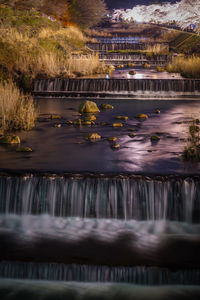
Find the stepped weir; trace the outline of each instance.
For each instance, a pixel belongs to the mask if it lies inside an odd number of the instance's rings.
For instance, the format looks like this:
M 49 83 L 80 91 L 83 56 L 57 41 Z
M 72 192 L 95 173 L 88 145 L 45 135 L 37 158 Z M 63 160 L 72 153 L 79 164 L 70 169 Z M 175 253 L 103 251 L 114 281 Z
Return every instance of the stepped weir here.
M 53 79 L 44 79 L 36 80 L 34 86 L 34 95 L 39 96 L 66 96 L 90 96 L 94 97 L 96 96 L 103 97 L 107 96 L 114 97 L 135 97 L 139 96 L 150 97 L 167 97 L 186 96 L 191 97 L 200 96 L 200 80 L 196 79 L 83 79 L 68 79 L 57 78 Z

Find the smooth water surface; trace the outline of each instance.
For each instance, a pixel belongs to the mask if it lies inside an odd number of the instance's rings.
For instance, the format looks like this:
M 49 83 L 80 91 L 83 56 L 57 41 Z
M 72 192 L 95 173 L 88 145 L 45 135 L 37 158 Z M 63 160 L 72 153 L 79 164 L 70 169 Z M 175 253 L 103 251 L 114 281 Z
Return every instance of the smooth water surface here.
M 157 100 L 95 100 L 98 105 L 102 103 L 109 103 L 113 105 L 114 109 L 110 111 L 101 111 L 97 116 L 96 125 L 91 127 L 83 126 L 79 128 L 67 125 L 65 120 L 74 120 L 80 117 L 78 114 L 78 108 L 81 100 L 73 99 L 37 99 L 36 101 L 40 114 L 46 114 L 41 116 L 34 129 L 30 132 L 23 132 L 19 133 L 22 141 L 21 146 L 28 146 L 33 149 L 33 153 L 16 153 L 17 146 L 0 146 L 0 169 L 29 170 L 39 170 L 60 172 L 64 171 L 69 172 L 92 172 L 105 173 L 126 172 L 152 174 L 198 174 L 200 169 L 200 164 L 185 163 L 181 161 L 181 154 L 184 149 L 188 135 L 189 121 L 193 118 L 199 118 L 200 112 L 200 102 L 196 100 L 186 101 L 177 101 L 171 100 L 167 101 Z M 99 142 L 92 143 L 85 140 L 85 135 L 94 132 L 99 134 L 103 137 Z M 117 136 L 120 146 L 120 150 L 113 150 L 110 143 L 106 138 Z M 62 120 L 54 120 L 48 119 L 48 114 L 61 114 Z M 145 121 L 138 120 L 135 116 L 141 113 L 148 114 L 148 119 Z M 120 115 L 128 116 L 129 120 L 125 122 L 114 119 Z M 155 142 L 151 142 L 150 137 L 155 134 L 159 135 L 161 141 Z M 118 129 L 113 128 L 112 124 L 117 122 L 122 122 L 124 126 Z M 57 123 L 63 124 L 60 129 L 53 126 Z M 156 114 L 155 109 L 160 109 L 161 114 Z M 136 137 L 130 137 L 129 133 L 135 133 Z M 135 131 L 128 131 L 131 129 Z

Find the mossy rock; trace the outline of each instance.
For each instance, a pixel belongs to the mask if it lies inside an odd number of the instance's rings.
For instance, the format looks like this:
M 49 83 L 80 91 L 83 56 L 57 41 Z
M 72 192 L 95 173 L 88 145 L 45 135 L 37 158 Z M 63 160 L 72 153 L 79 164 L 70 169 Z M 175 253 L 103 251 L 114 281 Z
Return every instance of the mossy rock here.
M 121 123 L 113 123 L 112 126 L 116 128 L 121 127 L 123 127 L 123 124 Z
M 62 126 L 62 124 L 54 124 L 54 127 L 57 128 L 61 128 Z
M 109 104 L 101 104 L 100 107 L 101 110 L 110 110 L 115 108 L 111 105 Z
M 156 68 L 157 72 L 165 72 L 165 68 L 161 67 L 162 66 L 157 66 Z
M 13 135 L 8 135 L 0 137 L 0 144 L 20 144 L 21 141 L 20 140 L 19 136 Z
M 79 113 L 98 113 L 100 112 L 99 108 L 98 108 L 96 103 L 92 101 L 85 101 L 81 103 L 79 107 Z
M 52 120 L 56 120 L 61 119 L 61 116 L 60 115 L 52 114 L 51 117 Z
M 152 66 L 150 64 L 146 63 L 144 63 L 143 66 L 143 68 L 150 68 Z
M 150 137 L 151 141 L 159 141 L 160 139 L 160 137 L 156 135 L 153 135 Z
M 127 121 L 128 119 L 128 117 L 126 116 L 116 116 L 115 119 Z
M 135 70 L 131 70 L 130 72 L 129 70 L 129 75 L 136 75 L 136 71 Z
M 91 126 L 93 123 L 90 121 L 82 121 L 82 125 L 89 126 Z
M 158 109 L 156 109 L 155 112 L 156 114 L 160 114 L 162 112 Z
M 28 147 L 19 147 L 21 148 L 17 148 L 16 151 L 17 152 L 32 152 L 33 151 L 32 148 Z
M 116 150 L 120 148 L 120 145 L 118 144 L 115 144 L 111 145 L 111 148 L 114 150 Z
M 110 124 L 106 122 L 101 122 L 100 125 L 103 126 L 108 126 Z
M 89 116 L 84 117 L 84 119 L 83 120 L 87 122 L 87 121 L 92 122 L 92 121 L 96 121 L 96 116 L 93 115 Z
M 66 121 L 67 125 L 73 125 L 73 121 L 69 120 Z
M 117 137 L 110 137 L 109 136 L 108 141 L 112 142 L 116 142 L 117 141 Z
M 127 135 L 130 137 L 133 138 L 137 135 L 136 134 L 132 133 L 131 133 Z
M 136 131 L 134 130 L 136 129 L 130 128 L 126 130 L 133 132 L 131 131 Z
M 144 114 L 141 114 L 134 116 L 139 119 L 143 119 L 143 120 L 148 118 L 148 115 Z
M 130 68 L 135 66 L 135 64 L 133 63 L 128 63 L 128 65 L 126 66 L 130 67 Z
M 117 68 L 124 68 L 125 67 L 124 64 L 119 64 L 121 65 L 117 65 Z
M 101 136 L 97 133 L 89 133 L 91 134 L 87 134 L 85 137 L 86 140 L 92 141 L 96 141 L 101 139 Z
M 76 119 L 73 123 L 74 126 L 81 126 L 82 124 L 82 120 L 80 119 Z

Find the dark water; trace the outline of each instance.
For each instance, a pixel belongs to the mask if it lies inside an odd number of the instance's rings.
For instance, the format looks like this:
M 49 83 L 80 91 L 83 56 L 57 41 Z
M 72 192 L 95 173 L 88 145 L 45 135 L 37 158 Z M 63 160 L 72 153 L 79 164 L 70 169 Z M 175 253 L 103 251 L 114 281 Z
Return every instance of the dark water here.
M 19 133 L 22 140 L 22 146 L 31 146 L 34 152 L 27 154 L 15 152 L 17 146 L 0 146 L 0 168 L 11 170 L 44 170 L 52 172 L 84 172 L 113 173 L 117 172 L 124 173 L 129 172 L 133 173 L 154 174 L 198 174 L 200 165 L 181 162 L 180 156 L 186 144 L 185 140 L 188 136 L 188 122 L 193 118 L 199 118 L 200 112 L 200 102 L 195 100 L 181 101 L 170 100 L 166 101 L 158 100 L 146 100 L 142 101 L 138 100 L 94 100 L 99 105 L 102 103 L 109 103 L 114 106 L 114 110 L 110 111 L 103 111 L 97 115 L 96 125 L 92 127 L 83 126 L 80 128 L 66 125 L 66 120 L 74 120 L 78 118 L 77 112 L 81 100 L 71 99 L 38 99 L 36 101 L 40 114 L 60 114 L 63 119 L 53 121 L 43 118 L 36 124 L 36 128 L 30 132 L 23 132 Z M 121 122 L 125 125 L 119 129 L 113 129 L 112 124 L 119 121 L 114 118 L 119 115 L 124 115 L 129 117 L 128 122 Z M 91 143 L 85 140 L 85 135 L 89 133 L 96 132 L 102 136 L 102 140 L 95 143 Z M 117 136 L 121 148 L 117 151 L 112 151 L 110 142 L 106 138 Z M 136 115 L 142 113 L 148 114 L 149 118 L 145 121 L 141 121 L 135 118 Z M 160 137 L 160 141 L 156 143 L 151 143 L 150 136 L 158 132 Z M 133 129 L 136 135 L 133 139 L 127 134 L 131 133 L 128 129 Z M 54 123 L 60 123 L 64 126 L 60 128 L 54 128 Z M 162 113 L 158 115 L 154 112 L 158 107 Z M 107 122 L 106 126 L 102 125 L 102 122 Z

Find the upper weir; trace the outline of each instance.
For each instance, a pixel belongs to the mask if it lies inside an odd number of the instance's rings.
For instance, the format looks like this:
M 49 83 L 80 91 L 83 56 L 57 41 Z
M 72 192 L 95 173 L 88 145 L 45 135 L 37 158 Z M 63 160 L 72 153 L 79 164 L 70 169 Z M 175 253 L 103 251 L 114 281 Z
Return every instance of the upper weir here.
M 162 49 L 166 51 L 170 50 L 169 49 L 169 45 L 165 43 L 161 44 L 162 43 L 132 43 L 127 42 L 123 43 L 88 43 L 87 46 L 90 49 L 95 51 L 104 52 L 110 51 L 127 50 L 145 50 L 149 48 L 147 47 L 155 47 L 157 44 Z

